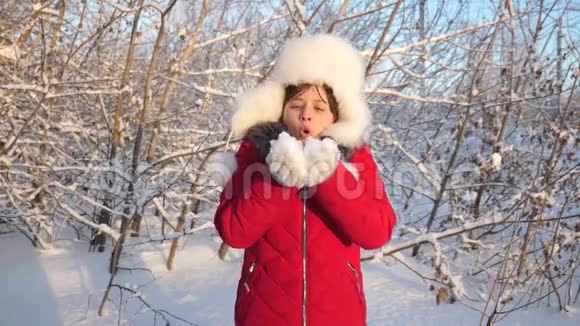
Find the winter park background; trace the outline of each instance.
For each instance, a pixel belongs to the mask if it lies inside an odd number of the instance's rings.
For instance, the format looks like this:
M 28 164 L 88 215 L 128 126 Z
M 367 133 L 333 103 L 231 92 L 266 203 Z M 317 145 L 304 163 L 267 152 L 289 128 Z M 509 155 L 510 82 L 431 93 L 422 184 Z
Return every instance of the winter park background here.
M 242 252 L 223 245 L 211 223 L 221 189 L 207 176 L 206 165 L 216 151 L 234 151 L 239 142 L 228 135 L 228 119 L 235 106 L 236 95 L 266 78 L 284 41 L 291 36 L 332 31 L 352 41 L 367 61 L 367 98 L 374 117 L 370 143 L 399 220 L 391 242 L 380 250 L 363 253 L 369 325 L 580 325 L 580 285 L 579 152 L 580 2 L 571 0 L 353 1 L 346 0 L 286 1 L 196 0 L 2 0 L 0 8 L 0 325 L 232 325 L 234 299 Z

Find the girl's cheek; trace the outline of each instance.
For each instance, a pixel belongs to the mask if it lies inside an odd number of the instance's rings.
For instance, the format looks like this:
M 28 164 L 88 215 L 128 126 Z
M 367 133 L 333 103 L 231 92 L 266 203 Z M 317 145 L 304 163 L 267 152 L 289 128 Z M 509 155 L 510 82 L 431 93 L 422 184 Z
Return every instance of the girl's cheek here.
M 299 138 L 300 136 L 299 134 L 300 130 L 297 126 L 293 126 L 291 129 L 292 134 L 293 134 L 292 136 L 296 137 L 294 138 Z

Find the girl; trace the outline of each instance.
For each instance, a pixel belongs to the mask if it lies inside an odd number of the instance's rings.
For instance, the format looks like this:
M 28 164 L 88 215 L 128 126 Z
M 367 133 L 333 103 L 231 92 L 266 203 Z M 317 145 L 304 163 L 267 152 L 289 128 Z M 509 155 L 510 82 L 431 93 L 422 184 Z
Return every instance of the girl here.
M 364 66 L 359 53 L 346 41 L 331 35 L 305 36 L 288 41 L 268 80 L 240 97 L 239 107 L 232 119 L 233 134 L 244 138 L 234 160 L 223 164 L 231 168 L 215 216 L 215 226 L 223 240 L 233 248 L 245 248 L 235 307 L 235 325 L 311 325 L 366 325 L 366 305 L 360 263 L 360 248 L 373 249 L 383 247 L 390 238 L 396 219 L 370 150 L 365 144 L 365 133 L 370 123 L 369 113 L 363 96 Z

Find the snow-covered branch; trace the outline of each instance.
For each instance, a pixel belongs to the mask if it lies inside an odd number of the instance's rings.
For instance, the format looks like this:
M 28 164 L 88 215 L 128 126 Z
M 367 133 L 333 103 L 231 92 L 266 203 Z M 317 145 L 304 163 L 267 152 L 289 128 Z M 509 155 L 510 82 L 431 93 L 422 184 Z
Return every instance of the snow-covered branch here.
M 398 48 L 394 48 L 385 50 L 382 54 L 383 56 L 390 55 L 399 54 L 403 54 L 407 53 L 413 49 L 420 47 L 423 47 L 429 44 L 439 43 L 456 37 L 461 35 L 470 33 L 479 29 L 490 27 L 503 22 L 503 20 L 498 20 L 496 21 L 492 21 L 473 26 L 462 30 L 457 31 L 453 33 L 441 35 L 425 39 L 415 43 L 402 47 Z M 365 50 L 360 53 L 364 56 L 369 57 L 373 55 L 374 50 Z
M 159 13 L 163 13 L 165 11 L 156 3 L 151 2 L 149 3 L 144 3 L 143 5 L 132 8 L 129 8 L 121 5 L 110 0 L 101 0 L 118 10 L 125 13 L 132 13 L 145 8 L 150 8 L 155 10 L 159 12 Z
M 368 94 L 373 94 L 388 95 L 393 96 L 414 102 L 436 104 L 443 104 L 463 106 L 469 106 L 474 105 L 466 102 L 460 102 L 449 99 L 439 98 L 425 98 L 418 96 L 410 95 L 399 92 L 392 89 L 382 88 L 377 89 L 368 89 L 364 92 Z
M 116 241 L 121 237 L 120 233 L 113 229 L 109 226 L 105 224 L 98 224 L 94 223 L 83 217 L 68 206 L 64 203 L 58 201 L 58 204 L 65 212 L 69 214 L 69 216 L 73 218 L 79 222 L 88 226 L 92 228 L 100 233 L 104 233 L 108 235 Z
M 181 231 L 178 231 L 163 235 L 152 236 L 141 241 L 134 243 L 126 244 L 129 246 L 135 246 L 147 243 L 178 239 L 187 235 L 195 233 L 203 230 L 210 229 L 214 228 L 214 223 L 209 221 L 199 226 Z
M 241 34 L 246 33 L 253 30 L 263 26 L 274 21 L 284 18 L 288 16 L 288 13 L 283 15 L 275 15 L 260 22 L 254 25 L 244 28 L 229 32 L 207 41 L 200 43 L 195 46 L 195 49 L 199 49 L 213 44 L 219 42 L 229 39 Z
M 411 153 L 404 149 L 401 143 L 396 140 L 392 139 L 392 131 L 388 129 L 382 125 L 375 126 L 380 130 L 381 130 L 386 138 L 387 142 L 392 146 L 396 147 L 399 151 L 413 163 L 421 173 L 422 176 L 432 185 L 434 189 L 440 189 L 440 180 L 438 180 L 436 175 L 435 175 L 424 165 L 422 161 L 414 157 Z

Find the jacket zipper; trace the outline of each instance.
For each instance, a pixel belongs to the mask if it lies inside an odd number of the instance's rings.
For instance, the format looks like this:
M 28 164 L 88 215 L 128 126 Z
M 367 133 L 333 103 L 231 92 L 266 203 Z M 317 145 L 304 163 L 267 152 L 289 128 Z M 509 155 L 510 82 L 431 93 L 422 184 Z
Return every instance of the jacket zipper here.
M 359 296 L 360 298 L 361 294 L 361 289 L 358 272 L 356 270 L 354 266 L 349 262 L 347 264 L 349 268 L 350 268 L 354 275 L 356 280 L 356 284 Z
M 302 213 L 303 217 L 303 304 L 302 308 L 303 318 L 303 326 L 307 326 L 307 284 L 308 286 L 307 277 L 307 208 L 306 204 L 307 198 L 307 188 L 303 187 L 301 191 L 303 203 L 303 209 Z
M 253 272 L 255 268 L 256 262 L 253 262 L 250 266 L 248 270 L 248 272 L 244 280 L 243 285 L 243 286 L 247 293 L 248 292 L 250 291 L 249 282 L 250 277 Z

